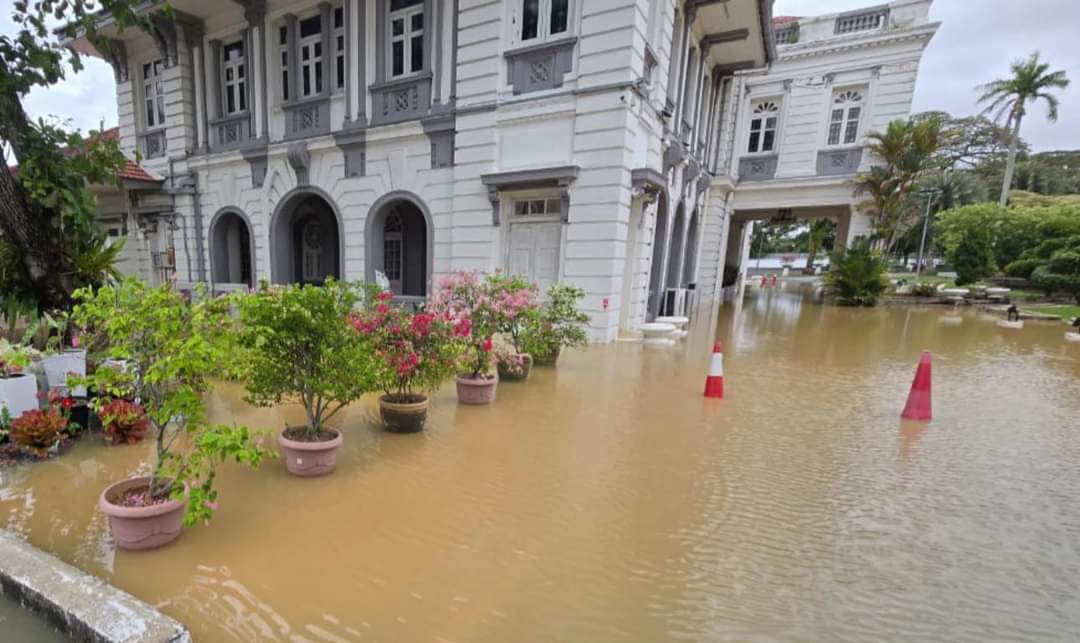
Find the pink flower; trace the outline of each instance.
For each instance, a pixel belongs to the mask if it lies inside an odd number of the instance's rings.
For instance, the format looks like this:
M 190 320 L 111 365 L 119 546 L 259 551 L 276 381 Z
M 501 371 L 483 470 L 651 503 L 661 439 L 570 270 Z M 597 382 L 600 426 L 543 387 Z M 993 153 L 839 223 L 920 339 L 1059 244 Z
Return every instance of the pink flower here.
M 377 299 L 382 302 L 388 301 L 392 299 L 394 295 L 391 291 L 380 291 L 377 296 Z
M 74 349 L 79 347 L 80 340 L 78 334 L 73 334 L 71 338 L 71 345 Z
M 489 337 L 484 340 L 483 347 L 485 352 L 491 352 L 493 347 L 493 342 L 491 337 Z
M 385 303 L 381 303 L 376 307 L 376 311 L 381 314 L 385 314 L 389 312 L 389 305 Z

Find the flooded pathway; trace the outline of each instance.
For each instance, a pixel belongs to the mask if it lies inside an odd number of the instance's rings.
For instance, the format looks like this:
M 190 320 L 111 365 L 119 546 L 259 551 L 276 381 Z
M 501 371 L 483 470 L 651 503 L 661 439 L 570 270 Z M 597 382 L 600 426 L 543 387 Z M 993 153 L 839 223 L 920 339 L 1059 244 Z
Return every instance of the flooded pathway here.
M 495 407 L 458 407 L 451 386 L 438 394 L 425 433 L 395 436 L 378 430 L 375 401 L 367 398 L 339 421 L 347 436 L 336 473 L 319 480 L 292 479 L 277 460 L 254 472 L 229 468 L 223 473 L 221 511 L 210 526 L 187 530 L 175 544 L 153 553 L 116 552 L 95 501 L 104 485 L 146 467 L 151 445 L 110 449 L 88 439 L 62 458 L 32 467 L 0 469 L 0 526 L 160 607 L 189 626 L 197 641 L 947 641 L 1080 640 L 1080 346 L 1063 342 L 1063 326 L 1030 324 L 1020 331 L 1002 329 L 970 310 L 959 325 L 942 323 L 940 308 L 855 310 L 811 305 L 795 291 L 752 292 L 738 310 L 726 305 L 717 320 L 697 319 L 687 345 L 664 351 L 621 342 L 565 355 L 557 370 L 538 369 L 525 385 L 502 384 Z M 935 420 L 927 426 L 898 419 L 921 349 L 934 351 Z M 278 428 L 302 412 L 250 409 L 232 384 L 220 386 L 210 404 L 215 419 Z M 726 399 L 706 401 L 700 392 L 714 336 L 725 343 Z

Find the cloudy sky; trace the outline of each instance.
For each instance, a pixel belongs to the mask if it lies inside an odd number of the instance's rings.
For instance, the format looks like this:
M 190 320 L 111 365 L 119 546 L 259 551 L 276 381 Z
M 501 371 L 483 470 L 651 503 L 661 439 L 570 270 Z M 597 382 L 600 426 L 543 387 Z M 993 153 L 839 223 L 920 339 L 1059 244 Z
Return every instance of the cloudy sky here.
M 1009 63 L 1037 49 L 1056 69 L 1065 69 L 1073 82 L 1061 95 L 1061 114 L 1058 123 L 1047 123 L 1042 106 L 1030 111 L 1021 134 L 1037 151 L 1056 149 L 1080 149 L 1080 0 L 935 0 L 930 16 L 943 24 L 926 51 L 922 62 L 913 110 L 943 110 L 959 116 L 978 112 L 974 86 L 1007 74 Z M 95 127 L 103 120 L 107 127 L 117 124 L 112 71 L 103 61 L 92 59 L 84 71 L 50 90 L 34 92 L 28 99 L 27 106 L 33 116 L 56 115 L 83 129 Z M 813 15 L 853 9 L 874 4 L 874 0 L 775 0 L 774 15 Z M 0 31 L 11 33 L 10 15 L 14 0 L 0 0 Z

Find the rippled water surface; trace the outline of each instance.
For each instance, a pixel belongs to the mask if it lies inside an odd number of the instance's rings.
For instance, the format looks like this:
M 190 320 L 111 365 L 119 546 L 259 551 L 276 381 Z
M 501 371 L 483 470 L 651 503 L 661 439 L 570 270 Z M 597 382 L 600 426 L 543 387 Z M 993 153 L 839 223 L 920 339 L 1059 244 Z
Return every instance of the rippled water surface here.
M 687 344 L 668 351 L 624 342 L 565 354 L 557 370 L 538 369 L 527 384 L 501 384 L 494 407 L 458 407 L 451 386 L 438 393 L 424 434 L 391 436 L 378 429 L 374 399 L 365 399 L 340 420 L 347 437 L 336 473 L 323 479 L 292 479 L 277 460 L 254 472 L 231 467 L 223 473 L 220 512 L 209 527 L 192 528 L 170 547 L 151 553 L 116 552 L 95 499 L 107 483 L 147 468 L 150 446 L 106 448 L 90 438 L 56 461 L 0 471 L 0 523 L 60 557 L 158 606 L 189 625 L 198 641 L 397 641 L 1080 641 L 1080 345 L 1063 342 L 1064 326 L 1029 324 L 1022 330 L 1000 329 L 982 313 L 966 311 L 960 324 L 943 322 L 944 310 L 895 308 L 853 310 L 811 305 L 793 290 L 750 294 L 740 307 L 724 306 L 716 319 L 698 318 Z M 898 419 L 921 349 L 934 351 L 935 419 L 927 425 Z M 210 402 L 214 419 L 278 428 L 302 412 L 250 409 L 235 385 L 221 385 Z M 709 401 L 700 395 L 714 336 L 726 345 L 726 399 Z

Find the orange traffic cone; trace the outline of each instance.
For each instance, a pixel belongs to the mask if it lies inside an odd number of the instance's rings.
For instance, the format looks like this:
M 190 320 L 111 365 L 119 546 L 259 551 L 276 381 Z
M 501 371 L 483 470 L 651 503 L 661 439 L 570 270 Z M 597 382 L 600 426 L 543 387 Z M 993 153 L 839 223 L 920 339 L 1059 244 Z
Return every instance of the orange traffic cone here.
M 929 421 L 932 417 L 931 370 L 931 355 L 930 351 L 924 351 L 921 355 L 917 370 L 914 377 L 906 404 L 901 416 L 906 419 L 924 421 Z
M 704 397 L 717 398 L 723 398 L 724 394 L 723 359 L 721 342 L 716 342 L 714 345 L 708 374 L 706 380 L 704 392 Z

